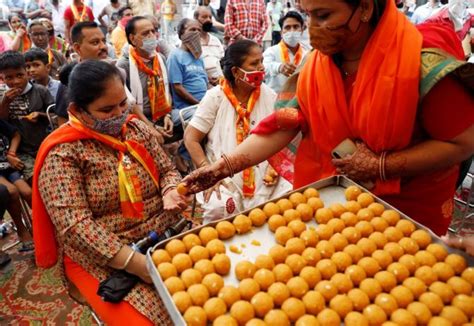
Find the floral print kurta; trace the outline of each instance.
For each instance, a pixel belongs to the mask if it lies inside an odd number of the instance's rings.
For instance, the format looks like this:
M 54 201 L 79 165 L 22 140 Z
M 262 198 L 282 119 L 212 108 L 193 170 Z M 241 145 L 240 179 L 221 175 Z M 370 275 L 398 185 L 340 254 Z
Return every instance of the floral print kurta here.
M 125 138 L 134 140 L 144 145 L 153 158 L 160 174 L 160 189 L 156 188 L 151 178 L 143 167 L 130 155 L 131 160 L 137 165 L 137 174 L 141 181 L 141 187 L 144 205 L 144 219 L 127 219 L 122 217 L 118 189 L 117 167 L 118 163 L 118 152 L 98 141 L 90 139 L 61 144 L 52 149 L 45 160 L 39 179 L 40 193 L 48 213 L 56 229 L 56 235 L 62 258 L 65 254 L 101 282 L 114 271 L 106 265 L 122 247 L 144 237 L 152 230 L 162 232 L 168 227 L 177 223 L 181 216 L 163 212 L 162 192 L 168 185 L 176 185 L 180 180 L 180 176 L 163 150 L 146 125 L 137 119 L 132 119 L 128 126 Z M 152 286 L 139 282 L 124 299 L 155 324 L 166 324 L 166 320 L 170 323 L 168 315 L 156 291 Z

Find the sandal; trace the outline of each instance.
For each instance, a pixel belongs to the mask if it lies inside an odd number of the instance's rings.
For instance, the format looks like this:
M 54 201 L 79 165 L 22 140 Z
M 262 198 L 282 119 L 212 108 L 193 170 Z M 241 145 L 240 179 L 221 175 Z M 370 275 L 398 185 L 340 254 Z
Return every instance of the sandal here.
M 33 241 L 29 240 L 31 241 L 26 241 L 22 242 L 21 246 L 18 251 L 20 252 L 24 252 L 33 251 L 35 249 Z
M 0 267 L 2 267 L 6 265 L 11 261 L 11 257 L 6 253 L 2 251 L 0 251 Z

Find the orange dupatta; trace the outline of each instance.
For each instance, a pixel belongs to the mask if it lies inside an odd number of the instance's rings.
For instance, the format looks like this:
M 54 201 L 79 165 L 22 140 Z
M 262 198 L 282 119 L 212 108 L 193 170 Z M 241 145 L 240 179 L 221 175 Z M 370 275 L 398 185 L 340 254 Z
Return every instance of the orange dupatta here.
M 331 58 L 317 51 L 313 52 L 301 73 L 298 83 L 297 94 L 302 111 L 310 127 L 309 135 L 305 136 L 301 143 L 295 164 L 295 188 L 337 173 L 331 161 L 331 151 L 344 139 L 361 139 L 370 149 L 379 154 L 383 151 L 400 150 L 409 145 L 414 127 L 418 103 L 421 60 L 422 36 L 403 14 L 399 13 L 393 1 L 387 1 L 387 6 L 379 24 L 370 39 L 363 53 L 360 64 L 350 103 L 346 102 L 344 85 L 340 71 Z M 383 182 L 378 179 L 374 190 L 377 195 L 400 193 L 400 179 Z
M 283 63 L 290 63 L 289 50 L 286 44 L 282 41 L 279 43 L 281 56 Z M 294 61 L 293 63 L 296 67 L 300 64 L 303 57 L 303 49 L 301 45 L 299 45 L 298 49 L 294 57 Z
M 229 82 L 225 79 L 222 79 L 220 83 L 221 88 L 229 101 L 234 108 L 237 114 L 236 129 L 237 146 L 246 139 L 250 132 L 250 121 L 249 123 L 250 116 L 260 95 L 260 87 L 256 88 L 252 93 L 248 101 L 246 109 L 243 107 L 236 97 Z M 243 191 L 244 197 L 253 197 L 255 190 L 255 172 L 253 167 L 243 170 Z
M 153 122 L 155 122 L 162 117 L 171 111 L 171 103 L 169 103 L 166 97 L 166 93 L 165 86 L 163 78 L 161 74 L 161 69 L 158 57 L 156 54 L 153 58 L 153 70 L 147 67 L 143 61 L 134 48 L 130 48 L 131 59 L 133 59 L 138 69 L 143 72 L 147 74 L 149 78 L 148 87 L 148 96 L 149 96 Z
M 132 140 L 120 141 L 116 138 L 98 133 L 86 127 L 76 118 L 70 115 L 70 122 L 56 130 L 44 140 L 39 150 L 35 163 L 33 179 L 33 222 L 36 264 L 40 267 L 47 268 L 53 266 L 57 261 L 57 246 L 55 232 L 55 228 L 47 212 L 39 191 L 38 180 L 43 164 L 50 150 L 62 143 L 66 143 L 84 139 L 95 139 L 106 145 L 111 147 L 119 152 L 119 163 L 118 168 L 119 188 L 122 212 L 124 217 L 135 218 L 139 218 L 143 216 L 143 203 L 141 200 L 140 182 L 137 176 L 126 162 L 125 153 L 132 155 L 146 170 L 157 187 L 159 187 L 159 173 L 150 154 L 142 145 Z M 127 119 L 127 123 L 136 116 L 130 115 Z M 122 129 L 122 136 L 126 131 L 126 123 Z

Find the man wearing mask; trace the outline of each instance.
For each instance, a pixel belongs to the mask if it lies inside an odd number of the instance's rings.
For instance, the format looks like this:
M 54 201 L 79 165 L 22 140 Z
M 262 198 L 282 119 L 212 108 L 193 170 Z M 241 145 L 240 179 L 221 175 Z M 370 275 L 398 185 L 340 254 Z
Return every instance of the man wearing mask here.
M 211 10 L 207 7 L 201 6 L 196 9 L 193 17 L 202 25 L 201 40 L 202 52 L 201 59 L 203 60 L 209 81 L 213 85 L 217 85 L 219 78 L 223 76 L 220 61 L 224 56 L 224 49 L 220 40 L 209 32 L 213 29 L 212 15 Z
M 179 111 L 184 108 L 193 105 L 198 104 L 205 94 L 208 88 L 208 79 L 203 60 L 200 58 L 202 54 L 201 39 L 201 25 L 198 21 L 185 18 L 178 24 L 178 36 L 182 42 L 181 47 L 172 51 L 167 61 L 168 70 L 170 78 L 170 82 L 172 90 L 174 107 L 172 111 L 172 117 L 174 125 L 182 125 L 179 116 Z M 194 112 L 189 112 L 185 119 L 190 118 Z
M 127 24 L 125 30 L 127 39 L 130 46 L 128 56 L 124 56 L 118 61 L 117 66 L 126 72 L 126 80 L 137 105 L 143 108 L 143 113 L 147 119 L 157 126 L 164 137 L 172 137 L 173 125 L 170 114 L 171 110 L 171 97 L 168 80 L 168 75 L 164 58 L 156 52 L 157 43 L 156 31 L 151 21 L 142 16 L 134 16 Z
M 266 77 L 266 84 L 272 88 L 276 93 L 280 92 L 287 79 L 293 74 L 301 63 L 308 51 L 304 47 L 301 43 L 302 35 L 304 27 L 304 21 L 301 15 L 295 11 L 290 11 L 280 19 L 279 23 L 281 30 L 282 39 L 280 43 L 269 48 L 263 53 L 263 63 L 265 67 Z

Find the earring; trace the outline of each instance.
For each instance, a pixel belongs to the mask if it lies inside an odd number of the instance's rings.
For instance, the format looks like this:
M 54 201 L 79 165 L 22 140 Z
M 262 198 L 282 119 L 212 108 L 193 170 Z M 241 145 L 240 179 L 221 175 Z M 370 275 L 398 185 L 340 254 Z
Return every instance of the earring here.
M 367 21 L 368 23 L 368 17 L 364 16 L 361 18 L 362 22 L 366 23 Z

